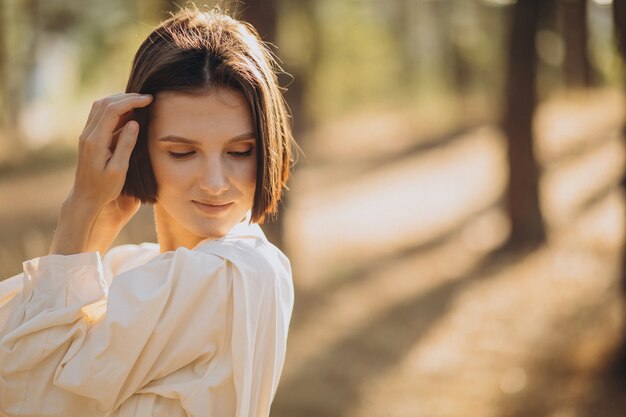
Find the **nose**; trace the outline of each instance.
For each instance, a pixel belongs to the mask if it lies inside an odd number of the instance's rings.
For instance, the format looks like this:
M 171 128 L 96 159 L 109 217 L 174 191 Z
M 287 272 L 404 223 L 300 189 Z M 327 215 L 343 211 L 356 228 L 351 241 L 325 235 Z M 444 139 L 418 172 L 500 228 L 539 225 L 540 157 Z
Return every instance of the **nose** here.
M 212 158 L 206 160 L 201 169 L 198 178 L 199 187 L 204 191 L 213 196 L 219 195 L 228 190 L 229 186 L 228 176 L 224 165 L 219 158 Z

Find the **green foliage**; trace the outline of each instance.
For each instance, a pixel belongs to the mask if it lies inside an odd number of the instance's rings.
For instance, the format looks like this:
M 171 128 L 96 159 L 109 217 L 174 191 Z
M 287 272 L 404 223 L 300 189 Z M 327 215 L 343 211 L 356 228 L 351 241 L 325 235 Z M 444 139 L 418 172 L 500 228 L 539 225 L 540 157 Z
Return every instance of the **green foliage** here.
M 508 29 L 508 6 L 494 6 L 495 2 L 447 0 L 429 1 L 398 0 L 391 2 L 368 0 L 277 0 L 280 4 L 278 54 L 286 68 L 303 84 L 303 110 L 313 123 L 320 123 L 377 103 L 424 101 L 440 95 L 452 96 L 461 95 L 459 74 L 465 74 L 470 90 L 486 96 L 495 108 L 499 107 Z M 72 112 L 76 104 L 88 103 L 102 96 L 123 90 L 135 51 L 148 32 L 178 4 L 172 1 L 134 0 L 35 1 L 4 0 L 0 8 L 3 16 L 0 39 L 7 46 L 2 57 L 5 89 L 2 121 L 17 119 L 37 99 L 66 112 L 63 119 L 68 131 L 57 132 L 50 137 L 67 138 L 75 137 L 77 118 Z M 73 88 L 67 87 L 63 99 L 43 97 L 34 74 L 44 63 L 39 52 L 48 47 L 48 38 L 52 35 L 63 38 L 76 51 L 73 66 L 78 77 Z M 620 81 L 622 68 L 618 64 L 607 27 L 611 19 L 608 11 L 593 5 L 590 16 L 590 42 L 592 61 L 603 82 Z M 217 3 L 237 9 L 245 8 L 245 1 L 223 0 Z M 14 141 L 18 147 L 21 140 L 18 130 Z
M 316 121 L 349 111 L 354 108 L 396 93 L 402 87 L 400 82 L 401 58 L 389 26 L 378 15 L 375 4 L 363 2 L 340 2 L 326 1 L 317 3 L 316 15 L 319 20 L 319 38 L 321 53 L 320 61 L 315 63 L 316 71 L 311 74 L 311 87 L 309 91 L 308 106 Z

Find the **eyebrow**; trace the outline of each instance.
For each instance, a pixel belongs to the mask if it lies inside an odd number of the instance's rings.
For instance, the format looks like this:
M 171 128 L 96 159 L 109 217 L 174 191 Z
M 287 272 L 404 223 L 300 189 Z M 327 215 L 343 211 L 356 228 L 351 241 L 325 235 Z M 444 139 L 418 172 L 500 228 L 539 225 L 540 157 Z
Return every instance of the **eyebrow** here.
M 180 143 L 194 145 L 198 145 L 201 143 L 195 140 L 174 135 L 168 135 L 157 140 L 160 142 L 165 142 Z M 254 133 L 251 132 L 238 135 L 232 138 L 227 142 L 228 144 L 232 143 L 246 140 L 255 139 Z

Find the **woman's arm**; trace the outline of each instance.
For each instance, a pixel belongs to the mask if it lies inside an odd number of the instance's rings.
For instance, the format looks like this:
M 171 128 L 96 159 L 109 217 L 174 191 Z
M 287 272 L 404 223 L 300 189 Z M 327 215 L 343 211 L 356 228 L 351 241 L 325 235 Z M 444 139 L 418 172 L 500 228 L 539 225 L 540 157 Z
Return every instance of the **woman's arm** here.
M 103 255 L 114 241 L 123 227 L 127 224 L 140 207 L 140 202 L 135 197 L 121 195 L 109 203 L 98 212 L 95 208 L 91 208 L 85 203 L 70 197 L 63 203 L 49 254 L 72 254 L 86 252 L 98 252 Z
M 107 415 L 136 393 L 168 393 L 169 398 L 178 398 L 190 416 L 203 417 L 210 410 L 219 410 L 233 416 L 267 416 L 277 385 L 285 355 L 287 331 L 293 300 L 290 272 L 283 266 L 269 262 L 256 251 L 217 248 L 203 253 L 182 248 L 116 277 L 109 290 L 102 276 L 99 254 L 87 253 L 68 256 L 48 256 L 25 263 L 23 297 L 14 297 L 12 307 L 14 314 L 0 334 L 0 409 L 10 416 L 60 415 Z
M 87 251 L 92 230 L 98 213 L 96 209 L 88 206 L 85 202 L 68 198 L 62 205 L 59 218 L 57 222 L 57 226 L 54 233 L 50 251 L 50 255 L 56 254 L 65 255 L 80 253 Z
M 30 416 L 49 415 L 70 416 L 87 415 L 94 416 L 107 415 L 147 383 L 178 370 L 201 355 L 211 359 L 224 339 L 226 309 L 230 294 L 229 274 L 225 260 L 208 254 L 200 254 L 182 249 L 118 276 L 109 289 L 104 279 L 99 254 L 85 253 L 67 256 L 51 255 L 25 262 L 23 296 L 14 298 L 11 303 L 12 315 L 0 333 L 0 409 L 8 415 Z

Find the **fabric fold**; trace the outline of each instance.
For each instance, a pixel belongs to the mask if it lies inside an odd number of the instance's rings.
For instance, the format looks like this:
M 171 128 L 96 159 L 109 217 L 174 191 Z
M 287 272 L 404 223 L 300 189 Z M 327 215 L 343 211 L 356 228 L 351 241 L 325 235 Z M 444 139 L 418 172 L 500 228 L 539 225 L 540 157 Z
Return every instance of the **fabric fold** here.
M 102 260 L 97 252 L 66 256 L 52 255 L 24 262 L 24 273 L 0 283 L 0 397 L 0 410 L 8 416 L 65 416 L 69 415 L 114 416 L 135 411 L 143 416 L 208 416 L 213 415 L 268 416 L 284 360 L 288 328 L 293 305 L 293 287 L 289 262 L 285 256 L 265 239 L 257 224 L 219 240 L 203 242 L 192 250 L 182 248 L 161 254 L 154 253 L 154 245 L 126 245 L 116 248 Z

